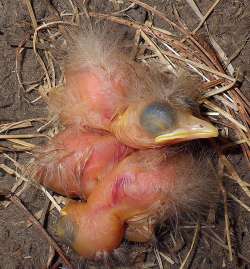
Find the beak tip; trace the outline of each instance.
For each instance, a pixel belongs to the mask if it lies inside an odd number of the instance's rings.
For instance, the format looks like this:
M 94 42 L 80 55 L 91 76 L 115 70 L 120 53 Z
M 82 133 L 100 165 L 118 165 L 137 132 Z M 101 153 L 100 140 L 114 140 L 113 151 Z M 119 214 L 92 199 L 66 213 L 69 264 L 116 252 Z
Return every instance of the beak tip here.
M 219 135 L 218 129 L 211 124 L 209 123 L 204 127 L 199 129 L 189 130 L 184 130 L 180 129 L 173 132 L 160 135 L 156 137 L 155 138 L 155 143 L 159 145 L 162 144 L 173 144 L 181 142 L 199 139 L 203 139 L 210 138 L 218 137 Z

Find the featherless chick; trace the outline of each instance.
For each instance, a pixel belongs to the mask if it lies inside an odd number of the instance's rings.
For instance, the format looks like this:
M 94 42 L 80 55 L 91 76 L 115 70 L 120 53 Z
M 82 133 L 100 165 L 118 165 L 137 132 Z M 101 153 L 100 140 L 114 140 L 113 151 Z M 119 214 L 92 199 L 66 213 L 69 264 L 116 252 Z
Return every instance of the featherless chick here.
M 130 241 L 141 242 L 145 242 L 150 241 L 153 237 L 156 225 L 165 220 L 183 211 L 188 212 L 200 212 L 204 206 L 209 205 L 210 201 L 214 201 L 216 196 L 216 177 L 209 166 L 207 160 L 195 160 L 191 154 L 166 154 L 165 149 L 157 150 L 154 149 L 134 152 L 119 163 L 104 179 L 93 191 L 88 198 L 87 202 L 70 202 L 63 210 L 61 219 L 58 224 L 57 229 L 58 234 L 82 256 L 89 258 L 93 258 L 101 252 L 105 252 L 109 253 L 119 247 L 124 236 Z
M 151 68 L 132 60 L 129 54 L 120 49 L 119 43 L 109 38 L 104 33 L 87 30 L 73 37 L 72 44 L 65 68 L 65 86 L 60 92 L 50 95 L 50 110 L 58 114 L 64 125 L 76 124 L 82 127 L 87 126 L 92 128 L 105 130 L 111 133 L 121 142 L 131 147 L 139 149 L 153 148 L 195 139 L 214 137 L 218 136 L 218 131 L 212 124 L 193 115 L 192 111 L 183 102 L 183 97 L 179 88 L 182 77 L 175 78 L 171 86 L 166 84 L 167 76 L 162 74 L 157 67 Z M 181 87 L 187 98 L 192 98 L 192 94 L 199 91 L 199 83 L 190 76 L 186 80 L 186 86 L 183 82 Z

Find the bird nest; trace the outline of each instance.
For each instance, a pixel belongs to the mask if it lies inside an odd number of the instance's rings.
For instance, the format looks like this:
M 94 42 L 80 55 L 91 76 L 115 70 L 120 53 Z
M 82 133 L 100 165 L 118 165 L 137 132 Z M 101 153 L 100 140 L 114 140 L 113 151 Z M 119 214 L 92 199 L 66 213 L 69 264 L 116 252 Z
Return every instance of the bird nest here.
M 204 268 L 208 268 L 209 260 L 207 254 L 208 248 L 214 248 L 215 252 L 222 254 L 215 258 L 212 268 L 220 268 L 227 264 L 233 267 L 239 262 L 243 264 L 250 264 L 250 259 L 240 252 L 244 247 L 243 240 L 235 239 L 239 237 L 237 225 L 243 225 L 234 219 L 235 209 L 250 212 L 250 183 L 243 179 L 232 154 L 238 151 L 244 160 L 244 170 L 248 169 L 250 162 L 249 123 L 249 102 L 241 87 L 243 76 L 240 71 L 235 69 L 231 62 L 245 47 L 241 46 L 229 59 L 223 50 L 210 33 L 207 19 L 222 1 L 216 0 L 203 15 L 194 1 L 185 1 L 196 16 L 196 27 L 191 31 L 184 20 L 179 14 L 175 5 L 171 6 L 173 13 L 168 15 L 154 7 L 138 0 L 122 1 L 105 1 L 93 5 L 90 1 L 84 1 L 80 4 L 70 0 L 66 4 L 64 10 L 60 11 L 50 4 L 45 7 L 54 15 L 39 21 L 34 8 L 29 0 L 25 0 L 22 5 L 27 10 L 31 24 L 30 35 L 22 37 L 20 42 L 11 41 L 16 47 L 16 72 L 18 84 L 18 96 L 33 106 L 43 106 L 42 100 L 46 100 L 48 94 L 63 85 L 63 71 L 56 50 L 57 46 L 63 46 L 65 29 L 81 24 L 82 17 L 92 20 L 109 22 L 120 27 L 128 33 L 133 35 L 133 50 L 135 59 L 143 64 L 149 65 L 156 62 L 173 73 L 181 69 L 194 73 L 202 80 L 201 91 L 199 102 L 204 116 L 216 125 L 220 132 L 220 136 L 212 145 L 218 157 L 218 174 L 220 178 L 221 201 L 218 209 L 211 209 L 207 220 L 190 218 L 182 223 L 176 228 L 170 228 L 166 225 L 161 228 L 160 234 L 168 233 L 167 245 L 165 249 L 158 247 L 158 243 L 148 246 L 133 245 L 128 247 L 135 251 L 129 255 L 134 258 L 140 268 L 149 268 L 153 267 L 166 268 L 197 268 L 196 264 L 204 263 Z M 48 267 L 55 268 L 62 263 L 68 268 L 72 268 L 78 263 L 84 263 L 57 240 L 48 227 L 51 237 L 46 229 L 54 220 L 65 202 L 65 198 L 50 192 L 41 186 L 34 186 L 26 176 L 23 168 L 27 162 L 21 159 L 20 164 L 16 156 L 26 155 L 30 160 L 33 150 L 40 141 L 52 136 L 58 131 L 53 118 L 40 117 L 18 121 L 11 121 L 0 125 L 0 136 L 1 140 L 0 151 L 3 160 L 0 165 L 1 173 L 16 177 L 16 182 L 11 186 L 11 190 L 0 190 L 9 201 L 3 201 L 3 210 L 7 210 L 13 202 L 25 215 L 24 219 L 29 221 L 29 228 L 31 224 L 40 232 L 40 236 L 48 243 L 50 252 L 43 258 Z M 41 80 L 25 83 L 23 79 L 22 59 L 25 55 L 26 51 L 31 49 L 41 68 Z M 33 213 L 34 209 L 26 201 L 27 209 L 20 200 L 29 195 L 30 188 L 35 188 L 35 192 L 43 191 L 45 198 L 45 203 L 38 206 L 39 210 Z M 198 34 L 201 30 L 206 33 L 206 38 Z M 144 16 L 133 16 L 137 13 L 144 14 Z M 50 219 L 49 224 L 45 225 L 47 219 Z M 247 228 L 240 228 L 247 232 Z M 38 262 L 35 267 L 40 268 Z M 31 133 L 26 132 L 31 129 Z

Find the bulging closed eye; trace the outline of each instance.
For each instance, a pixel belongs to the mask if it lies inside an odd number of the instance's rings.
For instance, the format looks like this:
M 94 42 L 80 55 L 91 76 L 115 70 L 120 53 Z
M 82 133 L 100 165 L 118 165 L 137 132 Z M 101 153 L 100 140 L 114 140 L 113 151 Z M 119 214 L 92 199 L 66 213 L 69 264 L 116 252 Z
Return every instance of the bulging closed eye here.
M 169 105 L 168 103 L 164 102 L 154 102 L 150 104 L 146 106 L 146 107 L 142 112 L 140 116 L 140 123 L 143 128 L 150 134 L 154 136 L 160 135 L 161 133 L 165 132 L 173 127 L 175 123 L 176 119 L 174 111 Z

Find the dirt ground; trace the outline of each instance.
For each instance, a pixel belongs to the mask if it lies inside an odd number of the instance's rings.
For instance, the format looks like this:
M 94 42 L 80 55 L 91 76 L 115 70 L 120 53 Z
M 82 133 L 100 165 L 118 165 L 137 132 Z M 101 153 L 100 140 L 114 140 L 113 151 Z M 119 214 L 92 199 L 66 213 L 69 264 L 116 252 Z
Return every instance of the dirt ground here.
M 33 53 L 31 42 L 27 42 L 21 63 L 16 62 L 17 46 L 29 37 L 33 32 L 30 18 L 24 1 L 10 0 L 0 0 L 0 123 L 18 122 L 25 119 L 46 118 L 47 114 L 47 107 L 43 101 L 39 100 L 33 104 L 29 102 L 39 96 L 36 90 L 25 94 L 17 79 L 17 71 L 22 68 L 21 77 L 23 84 L 27 89 L 29 85 L 41 82 L 43 72 Z M 11 204 L 6 208 L 0 204 L 0 269 L 27 269 L 31 268 L 40 269 L 47 268 L 46 264 L 51 251 L 47 241 L 34 225 L 30 226 L 27 218 L 15 205 Z M 246 75 L 241 89 L 249 96 L 250 82 L 250 42 L 246 42 L 250 36 L 250 5 L 248 0 L 232 0 L 228 1 L 222 0 L 212 13 L 207 22 L 211 34 L 230 58 L 239 48 L 243 48 L 232 62 L 234 68 L 238 68 Z M 228 258 L 228 251 L 216 241 L 216 237 L 207 236 L 206 228 L 204 228 L 198 247 L 190 267 L 191 269 L 250 268 L 250 264 L 244 259 L 234 259 L 231 263 Z M 230 219 L 233 226 L 233 246 L 236 251 L 249 260 L 250 254 L 250 214 L 232 201 L 230 205 Z M 170 18 L 175 19 L 173 8 L 174 5 L 180 16 L 191 30 L 197 25 L 198 19 L 185 0 L 172 1 L 155 0 L 146 2 L 167 14 Z M 70 0 L 33 0 L 32 4 L 38 22 L 47 21 L 55 17 L 55 10 L 60 13 L 71 10 Z M 58 240 L 53 231 L 53 224 L 56 220 L 58 214 L 54 211 L 46 215 L 43 225 L 51 235 L 60 245 L 75 268 L 95 268 L 96 265 L 84 262 L 75 254 Z M 48 207 L 48 201 L 44 194 L 33 187 L 29 187 L 20 197 L 27 209 L 34 214 Z M 99 11 L 108 11 L 114 8 L 120 9 L 123 7 L 122 2 L 128 7 L 127 1 L 97 1 L 91 1 L 90 8 Z M 233 153 L 229 153 L 243 179 L 247 180 L 247 169 L 239 147 Z M 216 219 L 212 229 L 224 242 L 225 237 L 224 230 L 224 218 L 220 204 L 217 210 Z M 178 260 L 180 254 L 183 258 L 190 247 L 184 245 L 176 252 L 168 249 L 166 253 L 175 261 L 175 265 L 165 264 L 163 268 L 179 268 Z M 10 190 L 17 179 L 0 170 L 0 190 Z M 147 16 L 146 12 L 138 7 L 127 12 L 130 17 L 143 22 Z M 9 153 L 10 156 L 22 164 L 26 163 L 30 156 L 30 153 Z M 197 0 L 196 3 L 204 14 L 214 2 L 210 0 Z M 147 266 L 140 263 L 130 268 L 159 268 L 155 265 L 153 256 L 147 260 Z M 35 121 L 34 126 L 14 133 L 32 133 L 41 125 L 40 121 Z M 186 242 L 191 242 L 194 231 L 192 227 L 183 233 Z M 131 247 L 143 256 L 146 251 L 148 246 L 135 245 Z M 12 162 L 6 159 L 5 155 L 0 153 L 0 163 L 12 166 Z M 56 264 L 53 268 L 66 268 L 61 266 L 56 254 L 51 264 Z M 37 144 L 41 142 L 38 138 L 28 140 L 32 143 Z M 74 1 L 81 11 L 83 1 Z M 235 186 L 231 186 L 235 192 L 244 197 Z M 155 18 L 155 23 L 161 26 L 162 22 Z M 185 221 L 183 227 L 188 225 L 189 221 Z M 205 34 L 207 32 L 202 28 L 201 33 Z M 118 269 L 118 264 L 112 266 Z

